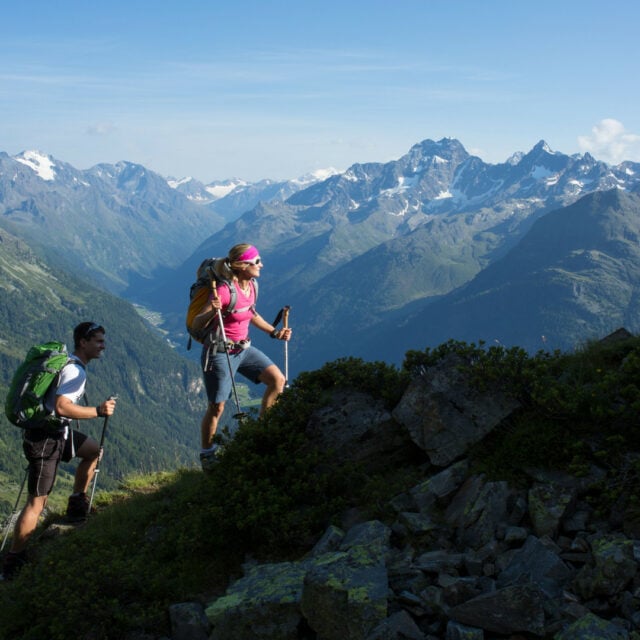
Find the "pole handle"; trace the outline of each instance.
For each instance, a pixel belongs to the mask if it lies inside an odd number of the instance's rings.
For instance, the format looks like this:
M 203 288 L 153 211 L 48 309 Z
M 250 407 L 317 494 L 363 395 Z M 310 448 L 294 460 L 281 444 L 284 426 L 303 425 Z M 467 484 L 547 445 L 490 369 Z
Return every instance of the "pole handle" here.
M 288 328 L 288 322 L 289 318 L 290 306 L 285 306 L 283 309 L 283 328 Z
M 218 300 L 217 284 L 215 279 L 212 275 L 211 278 L 211 286 L 212 294 L 215 300 Z

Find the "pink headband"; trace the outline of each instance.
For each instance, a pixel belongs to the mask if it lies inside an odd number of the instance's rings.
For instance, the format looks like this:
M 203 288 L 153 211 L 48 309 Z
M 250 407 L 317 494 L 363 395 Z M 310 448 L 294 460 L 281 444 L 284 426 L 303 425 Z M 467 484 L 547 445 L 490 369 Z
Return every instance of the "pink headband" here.
M 250 246 L 242 255 L 238 257 L 237 261 L 239 262 L 248 261 L 253 259 L 259 256 L 259 252 L 256 247 Z

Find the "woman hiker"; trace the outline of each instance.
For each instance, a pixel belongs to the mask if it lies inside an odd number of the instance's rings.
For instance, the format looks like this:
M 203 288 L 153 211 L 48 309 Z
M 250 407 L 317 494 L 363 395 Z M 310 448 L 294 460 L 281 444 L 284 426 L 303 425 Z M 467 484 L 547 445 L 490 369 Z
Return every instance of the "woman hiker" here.
M 238 244 L 231 248 L 227 257 L 216 262 L 215 271 L 219 279 L 227 282 L 219 283 L 194 319 L 192 328 L 199 330 L 211 324 L 213 328 L 203 343 L 201 361 L 208 402 L 208 406 L 201 423 L 201 447 L 200 459 L 204 470 L 209 470 L 214 463 L 217 446 L 213 441 L 227 400 L 232 390 L 234 374 L 238 372 L 255 383 L 263 383 L 266 387 L 261 403 L 260 416 L 273 405 L 283 391 L 286 383 L 284 374 L 265 354 L 251 344 L 249 338 L 249 324 L 253 325 L 275 339 L 290 340 L 291 328 L 277 329 L 263 318 L 255 309 L 256 293 L 254 282 L 260 275 L 263 264 L 257 248 L 249 244 Z M 235 287 L 237 299 L 232 313 L 225 313 L 231 299 L 230 287 Z M 223 323 L 226 346 L 219 331 L 215 331 L 221 314 Z

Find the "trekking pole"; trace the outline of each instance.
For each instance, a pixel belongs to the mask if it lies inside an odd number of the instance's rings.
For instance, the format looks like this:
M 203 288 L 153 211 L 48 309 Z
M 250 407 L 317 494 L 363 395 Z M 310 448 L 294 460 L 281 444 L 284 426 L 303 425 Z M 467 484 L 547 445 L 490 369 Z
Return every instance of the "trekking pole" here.
M 28 466 L 25 471 L 25 474 L 21 484 L 18 496 L 11 515 L 7 523 L 2 543 L 0 547 L 0 551 L 3 550 L 7 541 L 9 533 L 17 518 L 18 511 L 18 507 L 23 491 L 28 475 Z
M 97 478 L 100 470 L 100 464 L 103 454 L 103 450 L 106 430 L 109 418 L 108 414 L 104 420 L 101 436 L 99 447 L 99 455 L 95 470 L 94 471 L 94 475 L 89 505 L 87 514 L 90 514 L 95 492 L 97 482 Z M 116 395 L 109 396 L 109 400 L 116 400 L 118 396 Z
M 282 319 L 283 321 L 283 327 L 284 329 L 288 328 L 288 319 L 290 310 L 290 306 L 284 306 L 278 313 L 272 324 L 275 329 Z M 284 357 L 285 361 L 284 366 L 285 369 L 284 373 L 285 377 L 285 388 L 289 388 L 288 379 L 288 341 L 285 341 L 284 348 Z
M 223 321 L 221 308 L 217 308 L 217 313 L 220 332 L 222 339 L 231 378 L 232 388 L 237 411 L 233 418 L 239 421 L 239 422 L 247 416 L 247 414 L 243 412 L 240 406 L 237 390 L 234 378 L 233 370 L 229 354 L 227 341 Z M 211 285 L 214 298 L 218 301 L 217 287 L 215 281 L 212 277 Z
M 284 373 L 285 377 L 285 388 L 289 387 L 288 357 L 288 342 L 286 339 L 284 342 L 284 363 L 285 369 Z M 288 328 L 288 321 L 290 309 L 290 306 L 285 306 L 283 309 L 283 328 L 286 329 Z

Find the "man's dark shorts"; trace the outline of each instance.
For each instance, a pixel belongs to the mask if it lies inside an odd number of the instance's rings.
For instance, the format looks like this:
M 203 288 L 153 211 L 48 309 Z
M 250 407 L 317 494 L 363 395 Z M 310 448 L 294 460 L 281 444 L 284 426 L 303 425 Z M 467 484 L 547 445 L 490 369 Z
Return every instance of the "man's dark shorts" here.
M 49 495 L 53 487 L 60 461 L 69 462 L 73 457 L 72 453 L 77 451 L 88 437 L 77 431 L 72 431 L 70 437 L 65 440 L 63 432 L 53 433 L 39 429 L 29 429 L 24 432 L 23 445 L 23 451 L 29 463 L 28 472 L 28 491 L 30 495 L 37 496 Z M 71 437 L 73 437 L 73 452 L 72 447 Z

